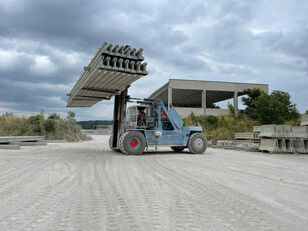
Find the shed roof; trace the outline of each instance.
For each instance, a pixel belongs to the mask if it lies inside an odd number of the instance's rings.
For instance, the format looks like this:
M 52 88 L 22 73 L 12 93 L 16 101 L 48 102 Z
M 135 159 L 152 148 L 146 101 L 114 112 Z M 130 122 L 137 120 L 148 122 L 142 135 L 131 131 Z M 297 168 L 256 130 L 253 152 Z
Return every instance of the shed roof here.
M 234 96 L 234 92 L 237 91 L 239 96 L 244 95 L 244 90 L 247 89 L 258 88 L 267 93 L 268 93 L 268 84 L 244 83 L 228 82 L 212 81 L 194 80 L 174 79 L 170 79 L 167 83 L 153 93 L 151 94 L 150 98 L 162 99 L 166 105 L 168 101 L 168 89 L 172 87 L 172 105 L 179 107 L 201 107 L 202 101 L 202 91 L 205 90 L 206 92 L 206 103 L 208 104 L 215 103 L 233 98 Z

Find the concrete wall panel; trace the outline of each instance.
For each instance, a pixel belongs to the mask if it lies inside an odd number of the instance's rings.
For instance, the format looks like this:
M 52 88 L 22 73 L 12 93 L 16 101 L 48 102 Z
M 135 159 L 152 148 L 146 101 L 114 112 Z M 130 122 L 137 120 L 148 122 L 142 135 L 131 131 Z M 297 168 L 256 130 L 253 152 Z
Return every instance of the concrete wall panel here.
M 308 138 L 308 127 L 306 126 L 293 126 L 292 129 L 292 133 L 293 137 L 298 138 Z
M 262 125 L 261 128 L 260 137 L 278 137 L 278 135 L 276 131 L 276 126 L 274 125 Z
M 261 139 L 261 141 L 259 149 L 261 151 L 276 152 L 280 152 L 280 150 L 278 146 L 278 139 Z

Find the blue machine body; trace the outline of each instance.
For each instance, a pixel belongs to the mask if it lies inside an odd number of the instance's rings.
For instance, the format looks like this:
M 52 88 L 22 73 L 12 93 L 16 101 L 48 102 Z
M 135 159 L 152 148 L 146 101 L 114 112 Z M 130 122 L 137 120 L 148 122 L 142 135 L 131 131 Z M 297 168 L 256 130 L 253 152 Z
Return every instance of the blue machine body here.
M 156 116 L 154 122 L 154 126 L 150 127 L 142 128 L 137 127 L 135 128 L 130 128 L 126 131 L 140 131 L 144 133 L 146 140 L 147 146 L 156 146 L 154 147 L 163 146 L 185 146 L 186 148 L 188 142 L 189 136 L 193 133 L 199 132 L 202 133 L 202 128 L 199 126 L 184 126 L 184 123 L 180 116 L 176 111 L 174 107 L 172 107 L 168 110 L 162 101 L 157 102 L 150 106 L 155 112 Z M 172 129 L 165 129 L 163 125 L 162 112 L 165 113 L 164 116 L 168 120 L 168 124 L 172 124 Z

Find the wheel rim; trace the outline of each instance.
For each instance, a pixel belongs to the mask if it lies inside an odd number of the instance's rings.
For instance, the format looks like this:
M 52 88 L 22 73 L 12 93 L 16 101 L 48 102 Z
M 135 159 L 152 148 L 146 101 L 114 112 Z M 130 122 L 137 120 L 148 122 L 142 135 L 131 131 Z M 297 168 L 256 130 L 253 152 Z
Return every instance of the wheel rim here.
M 204 143 L 202 139 L 201 138 L 197 138 L 194 142 L 194 146 L 198 149 L 199 149 L 199 150 L 203 148 Z
M 136 139 L 132 139 L 130 143 L 130 144 L 132 148 L 136 148 L 138 145 L 138 141 Z

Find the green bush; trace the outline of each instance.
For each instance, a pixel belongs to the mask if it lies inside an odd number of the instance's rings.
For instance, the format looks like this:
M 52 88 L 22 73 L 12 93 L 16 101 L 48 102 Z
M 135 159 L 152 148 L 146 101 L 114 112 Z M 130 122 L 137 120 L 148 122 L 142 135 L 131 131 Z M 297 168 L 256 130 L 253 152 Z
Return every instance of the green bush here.
M 41 122 L 41 115 L 37 115 L 33 116 L 30 116 L 28 120 L 29 122 L 29 127 L 32 132 L 40 134 L 42 133 Z
M 68 141 L 78 141 L 88 139 L 88 137 L 81 132 L 81 127 L 77 125 L 74 117 L 76 116 L 72 113 L 69 114 L 67 119 L 63 119 L 55 113 L 50 115 L 47 119 L 44 119 L 43 111 L 42 110 L 40 114 L 39 114 L 28 117 L 28 118 L 23 116 L 19 117 L 9 113 L 0 116 L 0 136 L 20 136 L 24 135 L 37 136 L 35 135 L 43 136 L 47 139 L 64 139 Z
M 250 119 L 247 115 L 240 115 L 237 119 L 234 115 L 222 116 L 211 116 L 213 115 L 205 116 L 197 116 L 191 113 L 191 115 L 183 119 L 185 126 L 193 126 L 197 124 L 193 121 L 197 121 L 202 128 L 204 133 L 208 140 L 211 140 L 215 144 L 217 140 L 225 140 L 225 139 L 229 140 L 234 138 L 234 132 L 253 132 L 253 126 L 260 125 L 258 121 Z
M 56 121 L 53 119 L 48 119 L 44 121 L 44 131 L 47 133 L 54 133 L 56 130 Z

